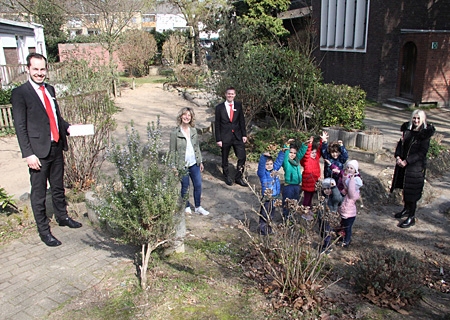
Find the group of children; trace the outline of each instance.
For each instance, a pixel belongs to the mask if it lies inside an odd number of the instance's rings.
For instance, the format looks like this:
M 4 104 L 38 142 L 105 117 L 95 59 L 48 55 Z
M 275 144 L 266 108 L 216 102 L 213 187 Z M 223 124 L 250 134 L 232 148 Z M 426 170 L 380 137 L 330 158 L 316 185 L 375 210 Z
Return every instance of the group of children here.
M 303 207 L 312 208 L 313 199 L 316 192 L 317 183 L 321 177 L 320 157 L 324 159 L 324 168 L 321 192 L 324 200 L 324 210 L 318 213 L 318 220 L 323 241 L 321 252 L 329 252 L 331 239 L 330 234 L 332 229 L 328 221 L 324 216 L 325 212 L 337 212 L 340 216 L 340 226 L 334 230 L 342 236 L 342 246 L 347 247 L 351 244 L 352 228 L 357 213 L 356 202 L 360 197 L 359 189 L 363 184 L 359 171 L 359 166 L 356 160 L 348 160 L 348 153 L 341 140 L 328 144 L 328 133 L 323 131 L 319 141 L 315 143 L 313 135 L 305 143 L 297 144 L 292 138 L 283 146 L 275 160 L 267 153 L 262 154 L 259 161 L 257 174 L 260 179 L 262 191 L 262 203 L 258 230 L 260 234 L 265 235 L 272 232 L 269 222 L 273 216 L 274 203 L 282 197 L 283 211 L 283 219 L 288 220 L 289 213 L 288 203 L 293 200 L 299 202 L 301 190 L 303 193 Z M 314 220 L 314 213 L 309 210 L 301 217 L 307 220 Z M 279 176 L 280 167 L 284 172 L 284 185 L 282 189 Z

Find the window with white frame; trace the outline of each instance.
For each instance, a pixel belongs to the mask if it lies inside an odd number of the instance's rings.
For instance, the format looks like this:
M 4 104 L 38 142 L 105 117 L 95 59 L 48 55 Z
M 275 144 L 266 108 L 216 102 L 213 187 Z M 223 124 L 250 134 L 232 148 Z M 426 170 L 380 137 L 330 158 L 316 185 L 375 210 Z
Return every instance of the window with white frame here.
M 366 52 L 367 42 L 367 34 L 369 15 L 370 0 L 322 0 L 321 11 L 320 40 L 320 50 L 339 51 Z

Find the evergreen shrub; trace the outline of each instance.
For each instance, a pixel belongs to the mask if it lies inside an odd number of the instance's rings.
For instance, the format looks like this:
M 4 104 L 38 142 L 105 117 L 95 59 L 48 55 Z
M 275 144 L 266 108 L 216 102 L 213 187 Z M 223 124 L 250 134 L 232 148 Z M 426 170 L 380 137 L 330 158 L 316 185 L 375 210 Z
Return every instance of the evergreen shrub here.
M 346 85 L 322 84 L 317 86 L 315 100 L 314 98 L 315 109 L 315 113 L 313 116 L 314 122 L 318 123 L 321 127 L 339 126 L 349 130 L 355 129 L 356 130 L 364 129 L 364 125 L 363 121 L 365 117 L 366 95 L 365 91 L 357 87 L 353 87 Z

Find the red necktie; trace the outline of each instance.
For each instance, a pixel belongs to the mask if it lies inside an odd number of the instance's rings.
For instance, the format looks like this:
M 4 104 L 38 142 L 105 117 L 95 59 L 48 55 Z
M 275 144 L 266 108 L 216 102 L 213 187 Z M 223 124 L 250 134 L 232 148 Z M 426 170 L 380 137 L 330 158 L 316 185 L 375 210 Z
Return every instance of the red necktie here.
M 233 105 L 232 103 L 229 103 L 230 109 L 230 122 L 232 122 L 234 114 Z
M 45 104 L 45 108 L 50 122 L 50 129 L 53 137 L 53 141 L 58 142 L 59 138 L 59 134 L 54 115 L 50 101 L 47 96 L 45 92 L 45 86 L 43 85 L 39 87 L 43 94 Z

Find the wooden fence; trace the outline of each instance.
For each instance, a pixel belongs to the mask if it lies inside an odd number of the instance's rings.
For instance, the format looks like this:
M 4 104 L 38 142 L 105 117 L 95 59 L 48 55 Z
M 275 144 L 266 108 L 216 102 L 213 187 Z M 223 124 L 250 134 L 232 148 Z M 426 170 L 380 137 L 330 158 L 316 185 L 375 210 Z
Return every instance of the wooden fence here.
M 14 83 L 22 83 L 28 80 L 26 69 L 26 65 L 20 64 L 17 65 L 0 65 L 0 71 L 1 87 L 7 88 L 8 87 Z
M 0 132 L 9 130 L 13 128 L 12 106 L 13 105 L 1 105 L 0 108 Z

